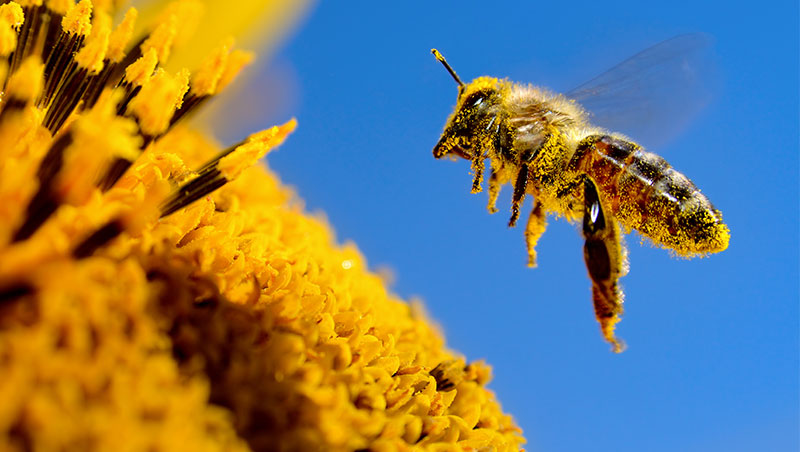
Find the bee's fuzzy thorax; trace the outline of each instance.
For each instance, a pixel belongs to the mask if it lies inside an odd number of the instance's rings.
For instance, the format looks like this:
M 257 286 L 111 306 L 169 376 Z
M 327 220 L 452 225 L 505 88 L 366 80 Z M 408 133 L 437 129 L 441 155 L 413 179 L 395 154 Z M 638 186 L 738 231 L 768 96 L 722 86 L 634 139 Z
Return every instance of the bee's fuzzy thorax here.
M 586 112 L 579 104 L 559 93 L 554 92 L 546 88 L 529 84 L 525 84 L 513 83 L 508 98 L 509 105 L 531 103 L 532 100 L 548 106 L 554 110 L 572 118 L 577 122 L 586 122 Z
M 559 128 L 579 129 L 588 127 L 587 114 L 579 104 L 567 98 L 561 94 L 555 93 L 545 88 L 532 85 L 514 83 L 511 87 L 505 101 L 506 107 L 509 112 L 509 116 L 513 118 L 528 118 L 540 120 Z

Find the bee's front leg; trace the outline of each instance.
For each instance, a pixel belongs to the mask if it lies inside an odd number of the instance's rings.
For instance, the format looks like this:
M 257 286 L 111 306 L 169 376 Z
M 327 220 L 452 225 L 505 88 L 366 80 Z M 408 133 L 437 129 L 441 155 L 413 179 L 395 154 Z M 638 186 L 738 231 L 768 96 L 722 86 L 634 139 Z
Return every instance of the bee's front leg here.
M 612 344 L 614 352 L 619 353 L 624 349 L 624 344 L 614 336 L 615 324 L 620 321 L 623 310 L 623 294 L 617 280 L 625 273 L 625 260 L 619 225 L 603 205 L 596 183 L 588 175 L 584 179 L 584 210 L 582 231 L 585 239 L 584 258 L 591 281 L 595 313 L 605 339 Z

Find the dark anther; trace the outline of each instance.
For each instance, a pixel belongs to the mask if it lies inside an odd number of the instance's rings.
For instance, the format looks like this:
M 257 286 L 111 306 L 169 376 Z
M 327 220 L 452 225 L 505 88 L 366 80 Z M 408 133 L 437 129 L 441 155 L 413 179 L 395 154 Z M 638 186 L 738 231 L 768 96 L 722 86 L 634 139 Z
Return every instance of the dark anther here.
M 15 301 L 24 296 L 29 295 L 33 292 L 33 288 L 29 285 L 25 283 L 19 283 L 6 287 L 0 288 L 0 306 L 4 305 L 11 302 Z
M 88 237 L 73 250 L 73 255 L 77 260 L 91 256 L 95 251 L 115 238 L 124 230 L 122 224 L 116 220 L 112 220 L 99 229 Z

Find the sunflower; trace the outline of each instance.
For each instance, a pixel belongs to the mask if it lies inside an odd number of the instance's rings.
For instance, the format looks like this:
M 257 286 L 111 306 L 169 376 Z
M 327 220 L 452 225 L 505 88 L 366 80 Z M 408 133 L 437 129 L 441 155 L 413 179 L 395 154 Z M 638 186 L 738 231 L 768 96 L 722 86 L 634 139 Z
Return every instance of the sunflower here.
M 199 17 L 204 4 L 191 0 L 168 4 L 149 26 L 137 27 L 137 9 L 122 10 L 116 1 L 28 0 L 0 5 L 0 79 L 3 85 L 0 113 L 0 424 L 0 450 L 518 450 L 524 439 L 487 388 L 491 369 L 482 362 L 469 363 L 449 350 L 420 305 L 396 298 L 379 276 L 369 271 L 355 246 L 337 244 L 329 226 L 304 212 L 298 197 L 258 160 L 281 144 L 297 126 L 295 120 L 263 130 L 228 146 L 220 146 L 186 120 L 230 84 L 253 56 L 226 39 L 192 50 L 188 35 L 202 26 Z M 168 62 L 181 46 L 189 46 L 189 55 L 206 54 L 202 61 L 178 60 L 195 70 L 175 69 Z M 271 1 L 269 15 L 287 22 L 294 5 Z M 240 24 L 225 15 L 213 15 L 214 20 Z

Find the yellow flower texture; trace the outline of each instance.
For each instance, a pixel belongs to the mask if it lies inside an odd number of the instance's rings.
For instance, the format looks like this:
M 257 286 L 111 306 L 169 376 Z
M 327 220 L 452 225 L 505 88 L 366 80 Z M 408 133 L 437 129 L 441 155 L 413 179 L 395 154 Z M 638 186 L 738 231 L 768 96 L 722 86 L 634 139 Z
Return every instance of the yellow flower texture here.
M 251 57 L 224 39 L 194 71 L 169 72 L 164 66 L 198 2 L 181 1 L 165 6 L 165 12 L 143 36 L 135 36 L 136 9 L 120 12 L 116 1 L 22 0 L 0 5 L 0 76 L 4 85 L 0 115 L 0 450 L 39 451 L 64 450 L 198 451 L 211 450 L 304 451 L 327 450 L 398 450 L 465 451 L 518 450 L 525 439 L 486 387 L 491 371 L 483 362 L 468 363 L 444 347 L 443 339 L 417 306 L 394 297 L 353 246 L 337 246 L 328 225 L 304 212 L 298 198 L 257 161 L 293 132 L 295 121 L 261 131 L 223 150 L 184 121 L 231 82 Z

